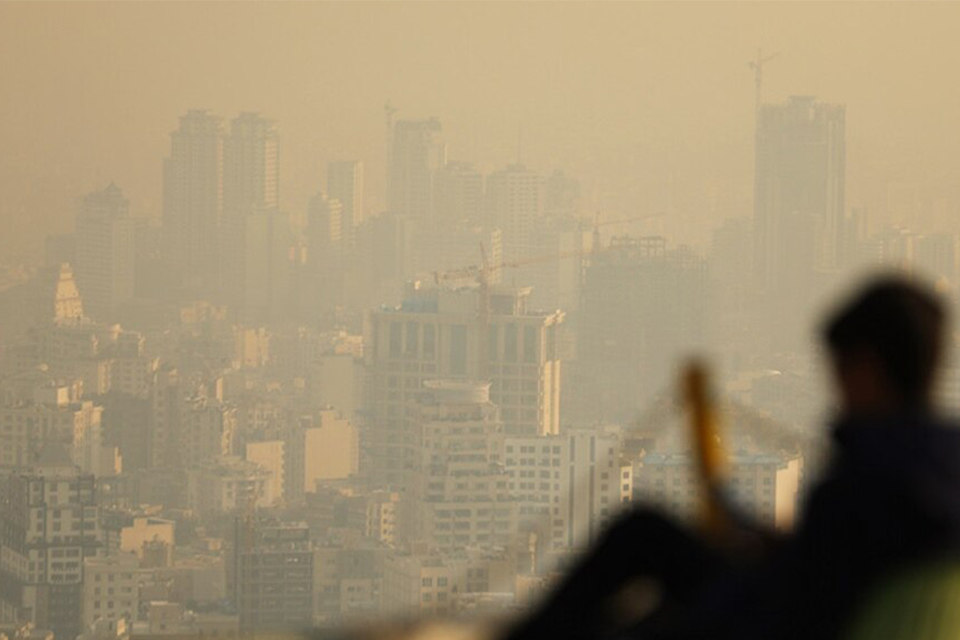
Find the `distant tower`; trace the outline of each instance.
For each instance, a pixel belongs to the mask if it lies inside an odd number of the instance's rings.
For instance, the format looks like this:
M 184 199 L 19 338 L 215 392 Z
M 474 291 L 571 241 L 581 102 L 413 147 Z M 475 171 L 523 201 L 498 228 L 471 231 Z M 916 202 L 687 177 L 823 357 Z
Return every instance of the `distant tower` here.
M 569 176 L 559 169 L 551 174 L 545 183 L 544 214 L 550 216 L 560 218 L 579 218 L 579 213 L 581 189 L 579 181 L 575 177 Z
M 328 164 L 327 173 L 327 191 L 330 197 L 339 201 L 342 208 L 342 232 L 344 240 L 348 246 L 353 245 L 354 229 L 362 220 L 363 211 L 364 167 L 361 161 L 337 161 Z
M 484 176 L 471 163 L 461 162 L 448 162 L 444 168 L 438 172 L 435 183 L 435 214 L 439 219 L 456 224 L 480 225 L 483 221 Z
M 221 119 L 205 110 L 192 110 L 180 118 L 179 128 L 171 134 L 171 152 L 163 166 L 163 226 L 168 255 L 175 269 L 185 276 L 210 276 L 215 266 L 216 254 L 212 247 L 216 247 L 217 227 L 222 212 L 223 180 L 223 140 Z
M 541 211 L 541 178 L 537 173 L 528 169 L 524 165 L 514 164 L 489 175 L 486 186 L 485 204 L 487 209 L 490 223 L 500 229 L 503 233 L 504 257 L 509 260 L 520 258 L 529 254 L 533 243 L 534 226 Z
M 342 202 L 321 191 L 313 196 L 308 205 L 308 215 L 306 232 L 311 252 L 316 248 L 325 252 L 342 241 L 343 237 L 344 216 Z
M 308 207 L 308 217 L 306 230 L 308 275 L 310 284 L 308 288 L 308 302 L 311 306 L 311 312 L 317 315 L 331 311 L 343 301 L 343 287 L 345 251 L 344 240 L 345 227 L 344 208 L 338 199 L 329 197 L 320 191 L 311 198 Z
M 279 211 L 279 135 L 276 123 L 257 114 L 248 112 L 240 115 L 231 122 L 230 131 L 224 140 L 224 209 L 218 239 L 220 287 L 218 292 L 245 322 L 261 322 L 282 312 L 285 301 L 290 268 L 289 253 L 291 242 L 288 216 Z
M 132 298 L 134 293 L 135 231 L 133 219 L 129 216 L 128 203 L 122 192 L 115 184 L 111 183 L 105 190 L 91 193 L 84 198 L 81 208 L 76 217 L 76 276 L 79 289 L 91 317 L 102 321 L 110 319 L 120 304 Z
M 446 163 L 446 148 L 442 139 L 442 127 L 437 117 L 423 120 L 402 120 L 393 125 L 393 141 L 390 153 L 389 208 L 391 213 L 406 215 L 419 220 L 430 219 L 433 214 L 434 182 L 436 174 Z
M 804 278 L 815 270 L 833 270 L 840 263 L 844 221 L 845 160 L 845 106 L 818 102 L 810 96 L 793 96 L 784 104 L 762 106 L 759 114 L 757 137 L 755 180 L 755 268 L 758 282 L 763 289 L 784 291 L 807 284 Z
M 81 472 L 71 459 L 69 450 L 63 443 L 50 440 L 42 445 L 33 463 L 5 477 L 0 487 L 0 521 L 3 525 L 4 539 L 0 541 L 0 549 L 6 566 L 31 567 L 15 573 L 5 569 L 0 604 L 5 614 L 19 608 L 20 622 L 31 622 L 37 629 L 50 629 L 57 637 L 75 638 L 84 631 L 82 627 L 85 560 L 103 554 L 106 546 L 106 536 L 102 522 L 97 483 L 94 475 Z M 44 418 L 44 422 L 54 423 L 53 418 Z M 37 554 L 40 549 L 45 553 L 42 557 Z M 49 525 L 56 520 L 57 526 Z
M 279 208 L 279 133 L 275 122 L 264 118 L 255 113 L 243 113 L 232 121 L 230 132 L 224 143 L 224 216 L 229 218 L 246 214 L 256 210 Z
M 385 161 L 384 190 L 386 197 L 385 201 L 388 205 L 393 192 L 391 184 L 392 164 L 393 126 L 394 117 L 398 110 L 388 101 L 384 104 L 385 123 L 386 127 Z
M 64 263 L 56 270 L 51 299 L 44 301 L 53 303 L 52 313 L 50 319 L 57 325 L 73 325 L 83 323 L 85 316 L 81 297 L 75 282 L 73 270 L 69 264 Z

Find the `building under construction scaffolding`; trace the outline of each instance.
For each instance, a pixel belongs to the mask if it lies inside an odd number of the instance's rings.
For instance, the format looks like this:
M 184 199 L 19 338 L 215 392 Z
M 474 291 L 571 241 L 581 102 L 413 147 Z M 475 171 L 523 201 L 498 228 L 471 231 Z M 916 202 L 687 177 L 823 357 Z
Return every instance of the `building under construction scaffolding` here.
M 706 266 L 702 258 L 686 248 L 669 248 L 665 238 L 658 236 L 638 237 L 614 237 L 606 249 L 591 254 L 584 270 L 583 296 L 576 364 L 569 388 L 573 418 L 616 422 L 632 418 L 645 399 L 662 391 L 672 378 L 671 363 L 677 362 L 677 356 L 690 351 L 703 340 L 708 303 Z

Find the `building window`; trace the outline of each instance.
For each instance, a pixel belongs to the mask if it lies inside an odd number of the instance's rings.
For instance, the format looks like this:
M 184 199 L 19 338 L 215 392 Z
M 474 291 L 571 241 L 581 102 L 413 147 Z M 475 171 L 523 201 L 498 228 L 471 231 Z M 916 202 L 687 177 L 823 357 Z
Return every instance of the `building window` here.
M 423 327 L 423 359 L 430 359 L 435 358 L 436 350 L 436 337 L 435 326 L 431 324 L 425 324 Z
M 496 324 L 489 327 L 487 347 L 487 357 L 489 361 L 494 362 L 499 360 L 499 328 Z
M 462 375 L 466 373 L 467 353 L 466 326 L 462 325 L 453 325 L 451 329 L 450 372 L 455 375 Z
M 538 349 L 537 348 L 537 328 L 532 326 L 526 326 L 524 330 L 523 359 L 525 363 L 531 363 L 536 362 Z
M 419 354 L 419 325 L 414 322 L 406 322 L 406 337 L 404 354 L 408 357 L 412 357 L 416 358 Z
M 391 357 L 399 357 L 401 353 L 402 329 L 400 322 L 394 322 L 390 324 L 389 349 L 389 353 Z
M 516 362 L 518 353 L 518 335 L 517 326 L 514 324 L 509 324 L 504 327 L 504 349 L 503 360 L 507 362 Z

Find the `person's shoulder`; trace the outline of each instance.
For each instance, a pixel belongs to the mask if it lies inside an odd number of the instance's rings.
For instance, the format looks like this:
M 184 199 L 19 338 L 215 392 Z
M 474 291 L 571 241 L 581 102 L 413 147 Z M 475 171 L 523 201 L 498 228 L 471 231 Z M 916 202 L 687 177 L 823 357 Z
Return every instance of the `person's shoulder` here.
M 876 453 L 888 451 L 892 453 L 903 452 L 914 452 L 918 449 L 945 447 L 949 450 L 960 450 L 960 420 L 949 416 L 918 414 L 904 414 L 844 420 L 835 425 L 833 432 L 834 441 L 841 454 L 848 452 L 859 452 Z
M 835 432 L 837 448 L 832 477 L 843 485 L 854 485 L 857 491 L 863 490 L 875 495 L 888 494 L 922 499 L 926 496 L 946 493 L 960 495 L 960 423 L 948 417 L 908 415 L 840 425 Z

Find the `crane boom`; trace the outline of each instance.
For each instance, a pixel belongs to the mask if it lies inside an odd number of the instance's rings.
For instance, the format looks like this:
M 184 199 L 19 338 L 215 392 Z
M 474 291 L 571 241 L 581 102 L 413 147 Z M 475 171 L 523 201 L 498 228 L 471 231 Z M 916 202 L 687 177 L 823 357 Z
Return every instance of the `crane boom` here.
M 481 265 L 471 265 L 441 272 L 436 271 L 432 274 L 437 285 L 446 281 L 468 279 L 474 281 L 478 286 L 477 323 L 478 334 L 477 339 L 477 376 L 483 380 L 487 375 L 487 366 L 489 330 L 491 310 L 490 305 L 490 287 L 493 274 L 503 269 L 524 267 L 530 265 L 576 257 L 582 260 L 586 254 L 582 247 L 577 249 L 550 253 L 490 264 L 482 241 L 479 246 L 481 259 Z M 591 251 L 599 251 L 598 228 L 602 225 L 627 223 L 657 217 L 664 214 L 658 213 L 622 219 L 600 222 L 598 213 L 594 223 L 594 233 L 595 243 Z

